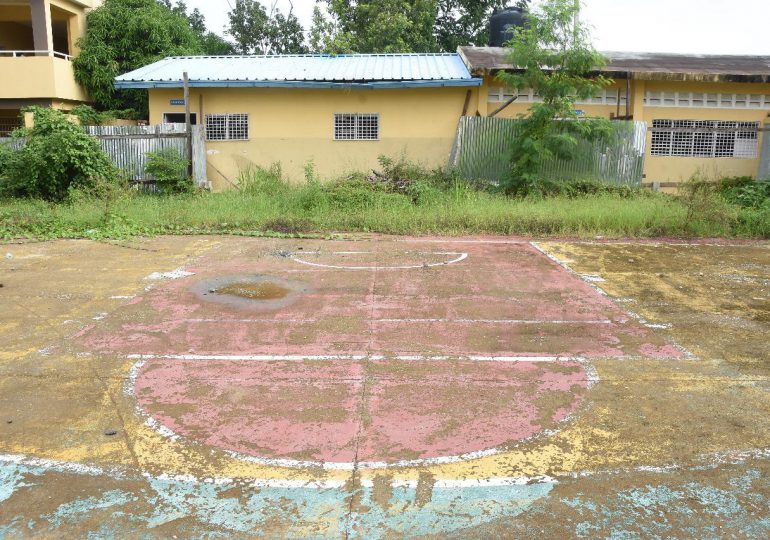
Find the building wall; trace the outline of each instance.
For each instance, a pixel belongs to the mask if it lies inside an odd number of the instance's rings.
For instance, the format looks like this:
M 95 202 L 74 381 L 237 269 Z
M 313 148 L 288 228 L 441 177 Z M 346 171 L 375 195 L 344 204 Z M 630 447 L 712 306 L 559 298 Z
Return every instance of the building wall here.
M 205 114 L 249 113 L 249 141 L 207 141 L 208 161 L 208 176 L 215 190 L 222 190 L 238 182 L 239 173 L 255 165 L 265 167 L 279 162 L 286 177 L 297 182 L 304 178 L 304 166 L 311 161 L 322 179 L 331 179 L 352 171 L 367 171 L 378 167 L 378 156 L 401 157 L 432 167 L 446 166 L 467 94 L 467 88 L 440 88 L 364 90 L 283 89 L 269 88 L 210 88 L 191 91 L 191 108 L 202 120 Z M 334 141 L 334 113 L 380 113 L 380 141 Z M 150 123 L 161 123 L 165 112 L 184 112 L 184 106 L 170 106 L 170 99 L 182 99 L 182 90 L 150 90 Z
M 89 98 L 83 89 L 76 84 L 71 61 L 58 57 L 33 56 L 21 57 L 0 56 L 0 73 L 14 75 L 4 78 L 0 88 L 0 108 L 4 108 L 3 100 L 16 108 L 27 99 L 32 105 L 40 100 L 51 100 L 53 106 L 68 109 L 78 103 L 87 102 Z M 75 44 L 85 33 L 87 12 L 102 4 L 102 0 L 46 0 L 51 13 L 55 51 L 75 55 L 79 52 Z M 34 50 L 34 45 L 30 2 L 0 0 L 0 50 Z
M 651 129 L 654 120 L 723 120 L 749 122 L 759 122 L 761 126 L 770 126 L 770 84 L 652 81 L 633 80 L 631 86 L 629 108 L 635 120 L 645 121 Z M 649 132 L 647 145 L 648 153 L 645 164 L 645 182 L 673 183 L 685 181 L 696 174 L 715 179 L 725 176 L 756 176 L 759 170 L 761 149 L 764 137 L 770 137 L 769 132 L 759 133 L 757 158 L 660 157 L 651 155 L 652 132 Z M 676 106 L 652 106 L 644 104 L 647 91 L 686 94 L 748 94 L 767 96 L 766 105 L 762 108 L 747 106 L 741 108 Z M 496 96 L 500 83 L 489 76 L 478 94 L 473 95 L 480 115 L 490 114 L 502 104 Z M 586 115 L 610 118 L 618 114 L 617 105 L 577 104 L 577 108 L 584 111 Z M 530 103 L 516 102 L 498 114 L 501 117 L 514 118 L 529 111 Z M 617 81 L 610 89 L 615 92 L 619 89 L 625 95 L 626 81 Z M 620 116 L 625 116 L 626 104 L 621 100 Z

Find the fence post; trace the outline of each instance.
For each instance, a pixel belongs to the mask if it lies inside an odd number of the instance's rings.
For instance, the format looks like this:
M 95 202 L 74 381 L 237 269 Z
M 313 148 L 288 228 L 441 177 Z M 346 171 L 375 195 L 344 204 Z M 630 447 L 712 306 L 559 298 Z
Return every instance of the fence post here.
M 187 143 L 188 171 L 188 175 L 191 179 L 194 173 L 193 168 L 193 147 L 190 105 L 189 81 L 188 72 L 184 72 L 183 75 L 184 95 L 185 109 L 185 120 Z

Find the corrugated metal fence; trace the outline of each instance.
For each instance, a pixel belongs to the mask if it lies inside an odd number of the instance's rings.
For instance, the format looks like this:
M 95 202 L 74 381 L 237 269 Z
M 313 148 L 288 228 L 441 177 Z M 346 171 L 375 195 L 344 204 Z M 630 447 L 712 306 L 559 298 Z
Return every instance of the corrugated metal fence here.
M 185 131 L 185 124 L 161 124 L 150 126 L 85 126 L 86 132 L 99 139 L 102 147 L 118 167 L 127 172 L 131 180 L 137 182 L 151 182 L 152 178 L 147 178 L 144 171 L 147 164 L 147 154 L 167 148 L 173 148 L 183 156 L 187 156 L 187 141 Z M 193 142 L 193 155 L 187 159 L 192 159 L 194 184 L 200 187 L 207 187 L 206 172 L 205 134 L 203 126 L 193 126 L 192 132 Z
M 126 172 L 129 180 L 138 183 L 152 183 L 154 179 L 146 177 L 145 170 L 147 163 L 147 154 L 167 148 L 176 149 L 183 156 L 187 155 L 187 140 L 185 132 L 185 124 L 163 124 L 151 126 L 85 126 L 84 128 L 88 134 L 98 138 L 103 149 L 111 158 L 115 165 Z M 196 186 L 207 187 L 206 168 L 205 133 L 203 126 L 193 126 L 193 153 L 192 157 L 193 179 Z M 0 143 L 12 141 L 12 139 L 0 139 Z
M 647 125 L 643 122 L 620 121 L 612 123 L 613 131 L 608 139 L 595 142 L 579 141 L 575 160 L 554 160 L 543 167 L 542 174 L 554 179 L 589 179 L 617 185 L 640 186 L 642 182 L 647 135 Z M 471 180 L 485 180 L 497 183 L 510 171 L 510 144 L 518 131 L 518 121 L 513 119 L 477 117 L 461 117 L 456 140 L 448 166 L 465 178 Z

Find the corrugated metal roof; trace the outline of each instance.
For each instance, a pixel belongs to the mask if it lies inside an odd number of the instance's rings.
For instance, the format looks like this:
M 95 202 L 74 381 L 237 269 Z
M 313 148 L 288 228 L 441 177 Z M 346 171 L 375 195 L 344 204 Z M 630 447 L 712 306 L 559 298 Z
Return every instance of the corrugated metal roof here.
M 284 86 L 307 87 L 359 86 L 374 87 L 445 86 L 477 86 L 481 81 L 472 77 L 467 67 L 458 54 L 371 54 L 331 56 L 327 55 L 238 56 L 216 57 L 170 57 L 116 78 L 116 88 L 179 87 L 182 83 L 183 72 L 187 72 L 192 87 L 221 86 Z
M 770 56 L 709 55 L 618 52 L 603 52 L 610 62 L 602 71 L 616 78 L 624 78 L 630 73 L 632 78 L 648 80 L 682 80 L 732 82 L 770 82 Z M 509 62 L 507 49 L 495 47 L 460 47 L 460 53 L 474 74 L 487 70 L 513 70 L 513 65 Z

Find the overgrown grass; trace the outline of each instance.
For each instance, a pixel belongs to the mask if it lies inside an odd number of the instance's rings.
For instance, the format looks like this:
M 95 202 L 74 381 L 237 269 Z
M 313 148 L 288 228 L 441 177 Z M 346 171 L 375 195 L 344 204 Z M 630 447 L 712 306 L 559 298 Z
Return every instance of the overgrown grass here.
M 242 190 L 216 194 L 204 193 L 163 196 L 125 193 L 107 200 L 86 195 L 72 197 L 68 202 L 57 204 L 34 200 L 0 200 L 0 237 L 6 239 L 29 238 L 122 238 L 137 235 L 174 234 L 327 235 L 339 232 L 369 232 L 410 235 L 455 235 L 480 234 L 595 237 L 716 237 L 721 236 L 770 237 L 770 206 L 743 208 L 720 198 L 695 199 L 643 192 L 584 189 L 570 190 L 571 194 L 541 199 L 516 199 L 491 191 L 470 187 L 466 183 L 439 175 L 424 175 L 409 183 L 369 181 L 361 175 L 329 184 L 318 183 L 311 170 L 305 183 L 294 186 L 281 180 L 278 168 L 271 170 L 255 170 L 242 179 Z

